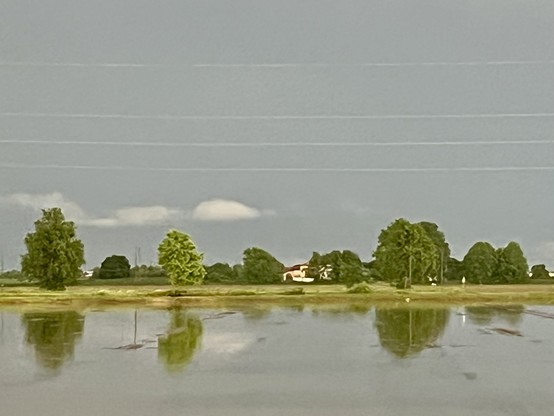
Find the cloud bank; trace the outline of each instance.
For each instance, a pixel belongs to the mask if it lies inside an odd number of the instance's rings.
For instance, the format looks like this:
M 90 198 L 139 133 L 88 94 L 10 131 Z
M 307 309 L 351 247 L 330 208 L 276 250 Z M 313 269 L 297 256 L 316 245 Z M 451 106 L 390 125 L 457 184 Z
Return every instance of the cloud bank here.
M 260 210 L 246 205 L 237 201 L 221 199 L 216 199 L 200 202 L 191 212 L 175 208 L 171 208 L 160 205 L 127 207 L 116 209 L 111 215 L 103 217 L 90 215 L 75 202 L 68 199 L 59 191 L 47 194 L 40 194 L 18 193 L 9 195 L 5 197 L 0 197 L 0 201 L 9 205 L 36 210 L 57 207 L 61 208 L 66 218 L 76 223 L 80 226 L 101 227 L 132 227 L 154 225 L 170 225 L 180 220 L 187 219 L 195 221 L 215 221 L 226 222 L 252 219 L 275 214 L 269 210 Z
M 66 218 L 77 223 L 77 225 L 97 227 L 113 227 L 157 225 L 166 224 L 182 216 L 182 212 L 177 209 L 168 208 L 161 205 L 140 207 L 128 207 L 117 209 L 111 216 L 105 217 L 95 217 L 88 214 L 76 203 L 67 199 L 60 192 L 54 192 L 49 194 L 35 194 L 19 193 L 10 195 L 2 198 L 3 202 L 24 208 L 30 208 L 36 210 L 58 207 L 61 208 Z

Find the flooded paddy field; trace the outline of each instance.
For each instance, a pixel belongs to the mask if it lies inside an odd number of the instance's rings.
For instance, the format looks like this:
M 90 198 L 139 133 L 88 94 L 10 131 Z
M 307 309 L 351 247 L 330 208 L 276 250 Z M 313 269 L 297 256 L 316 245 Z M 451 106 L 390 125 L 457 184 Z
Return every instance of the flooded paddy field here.
M 344 304 L 239 307 L 233 308 L 183 308 L 155 309 L 95 307 L 77 310 L 0 308 L 0 399 L 2 414 L 26 415 L 167 415 L 452 415 L 550 415 L 554 402 L 552 386 L 554 366 L 554 306 L 513 304 L 487 305 L 424 306 L 397 302 L 351 306 Z

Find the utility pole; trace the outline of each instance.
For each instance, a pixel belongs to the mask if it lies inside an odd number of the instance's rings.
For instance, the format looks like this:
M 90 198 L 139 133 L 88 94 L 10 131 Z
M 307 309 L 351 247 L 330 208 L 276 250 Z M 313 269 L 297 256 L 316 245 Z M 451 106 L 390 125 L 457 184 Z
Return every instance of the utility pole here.
M 443 279 L 443 262 L 444 250 L 445 249 L 441 248 L 440 266 L 440 282 L 441 286 L 442 286 L 444 282 Z
M 141 251 L 140 247 L 135 247 L 134 264 L 136 268 L 139 265 L 140 261 L 140 251 Z
M 406 286 L 410 288 L 411 288 L 412 280 L 412 257 L 410 254 L 409 259 L 409 267 L 408 284 Z

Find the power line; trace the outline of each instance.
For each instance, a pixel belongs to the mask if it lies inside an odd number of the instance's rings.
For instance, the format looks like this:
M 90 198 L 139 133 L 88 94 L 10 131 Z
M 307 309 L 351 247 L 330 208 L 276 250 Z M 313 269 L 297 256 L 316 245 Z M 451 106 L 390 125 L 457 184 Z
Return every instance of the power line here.
M 0 116 L 5 117 L 38 118 L 65 118 L 98 119 L 113 119 L 176 120 L 229 120 L 234 121 L 253 120 L 361 120 L 428 119 L 487 119 L 510 118 L 545 118 L 554 117 L 554 112 L 520 113 L 485 113 L 463 114 L 397 114 L 375 115 L 361 115 L 349 114 L 339 115 L 183 115 L 161 114 L 142 115 L 140 114 L 111 114 L 89 113 L 53 113 L 31 112 L 1 112 Z
M 345 173 L 395 173 L 442 172 L 513 172 L 554 171 L 554 166 L 506 166 L 458 167 L 438 167 L 434 168 L 430 167 L 416 168 L 322 168 L 298 167 L 288 168 L 278 167 L 274 168 L 270 167 L 248 167 L 242 168 L 238 167 L 220 168 L 198 167 L 154 167 L 120 166 L 80 165 L 34 164 L 0 163 L 0 168 L 7 169 L 49 169 L 72 170 L 97 170 L 128 171 L 163 172 L 214 172 L 229 173 L 234 172 L 238 173 L 259 172 L 275 173 L 279 172 L 290 173 L 315 172 L 326 173 L 326 172 Z
M 54 140 L 0 139 L 0 144 L 31 145 L 37 145 L 104 146 L 127 147 L 416 147 L 420 146 L 424 147 L 431 146 L 476 146 L 535 145 L 554 144 L 554 140 L 471 140 L 465 141 L 461 140 L 443 141 L 421 141 L 415 142 L 405 141 L 385 142 L 387 141 L 371 142 L 342 142 L 338 141 L 298 142 L 149 142 L 133 141 L 129 142 L 86 140 L 81 141 L 73 140 Z
M 31 67 L 94 68 L 162 69 L 195 68 L 306 68 L 354 67 L 456 67 L 519 66 L 532 66 L 549 65 L 554 64 L 554 60 L 548 59 L 543 60 L 515 60 L 467 61 L 438 61 L 416 62 L 372 62 L 350 63 L 313 62 L 255 63 L 200 63 L 178 64 L 144 63 L 129 62 L 125 63 L 109 62 L 99 62 L 95 63 L 85 62 L 63 62 L 29 61 L 6 61 L 0 62 L 0 67 Z

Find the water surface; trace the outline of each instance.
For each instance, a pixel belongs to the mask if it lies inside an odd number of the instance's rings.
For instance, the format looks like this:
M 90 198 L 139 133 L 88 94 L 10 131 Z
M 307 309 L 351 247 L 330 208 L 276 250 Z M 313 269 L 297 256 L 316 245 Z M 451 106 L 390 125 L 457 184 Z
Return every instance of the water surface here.
M 242 415 L 550 415 L 553 407 L 554 333 L 554 306 L 536 306 L 428 308 L 390 305 L 352 308 L 344 306 L 280 308 L 135 310 L 55 311 L 14 312 L 1 310 L 0 343 L 0 415 L 66 415 Z

